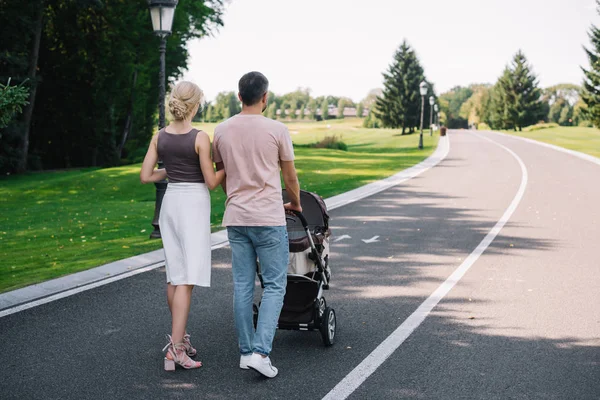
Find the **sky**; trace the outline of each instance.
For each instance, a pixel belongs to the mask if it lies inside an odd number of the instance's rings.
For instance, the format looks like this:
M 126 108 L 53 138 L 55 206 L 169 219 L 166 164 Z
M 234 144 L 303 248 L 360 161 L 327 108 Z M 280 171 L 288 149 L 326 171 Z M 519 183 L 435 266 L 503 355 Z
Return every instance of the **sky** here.
M 588 33 L 592 24 L 600 27 L 600 16 L 596 13 L 595 0 L 295 0 L 234 0 L 227 2 L 223 18 L 224 24 L 212 36 L 192 41 L 188 45 L 190 56 L 188 68 L 183 77 L 200 85 L 209 101 L 222 91 L 237 91 L 237 82 L 244 73 L 254 70 L 263 72 L 270 81 L 270 89 L 277 94 L 289 93 L 299 87 L 311 89 L 312 96 L 329 95 L 349 97 L 355 101 L 361 101 L 371 89 L 382 87 L 382 73 L 387 69 L 398 46 L 405 38 L 417 53 L 429 81 L 433 82 L 438 94 L 458 85 L 474 83 L 494 83 L 519 48 L 524 51 L 542 87 L 563 83 L 581 84 L 583 76 L 580 66 L 590 66 L 582 46 L 590 46 Z

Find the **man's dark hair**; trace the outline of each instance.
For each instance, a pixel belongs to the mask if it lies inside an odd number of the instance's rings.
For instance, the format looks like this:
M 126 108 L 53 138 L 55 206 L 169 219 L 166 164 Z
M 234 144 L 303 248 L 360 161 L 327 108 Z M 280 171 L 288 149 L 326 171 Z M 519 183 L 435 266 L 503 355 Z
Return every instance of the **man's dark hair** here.
M 262 97 L 268 90 L 268 80 L 262 73 L 255 71 L 244 74 L 240 80 L 238 86 L 240 95 L 244 104 L 248 106 L 254 105 L 260 101 Z

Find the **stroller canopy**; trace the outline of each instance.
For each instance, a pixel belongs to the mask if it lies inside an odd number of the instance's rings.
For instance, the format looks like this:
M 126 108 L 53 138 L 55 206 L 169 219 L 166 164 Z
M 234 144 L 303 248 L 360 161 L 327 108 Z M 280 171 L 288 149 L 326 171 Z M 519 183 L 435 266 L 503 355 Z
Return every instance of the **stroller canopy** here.
M 326 206 L 322 198 L 317 194 L 301 190 L 300 193 L 300 198 L 303 214 L 308 223 L 308 227 L 313 235 L 313 240 L 317 243 L 322 243 L 323 239 L 329 235 L 329 217 Z M 287 216 L 287 228 L 291 252 L 300 252 L 306 250 L 309 246 L 308 238 L 300 220 L 297 218 Z M 285 189 L 283 191 L 283 203 L 289 202 L 289 198 Z

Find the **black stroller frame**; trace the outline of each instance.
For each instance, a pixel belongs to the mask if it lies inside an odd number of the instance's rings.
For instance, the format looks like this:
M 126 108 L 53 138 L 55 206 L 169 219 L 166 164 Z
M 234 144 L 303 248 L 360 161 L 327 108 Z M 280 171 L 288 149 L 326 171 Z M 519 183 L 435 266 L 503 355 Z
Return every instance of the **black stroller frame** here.
M 330 276 L 329 261 L 329 253 L 322 257 L 325 247 L 325 242 L 329 236 L 328 221 L 324 202 L 318 195 L 304 191 L 300 191 L 301 203 L 304 210 L 314 210 L 316 205 L 323 211 L 323 226 L 313 224 L 313 231 L 311 231 L 311 223 L 302 212 L 292 212 L 293 215 L 286 214 L 288 225 L 288 234 L 295 233 L 299 234 L 300 230 L 293 227 L 299 220 L 305 236 L 295 239 L 290 236 L 290 253 L 302 253 L 307 244 L 308 257 L 315 267 L 312 271 L 305 274 L 298 274 L 288 273 L 286 291 L 284 302 L 278 322 L 278 329 L 308 331 L 320 331 L 324 344 L 328 346 L 334 345 L 336 330 L 336 317 L 334 309 L 328 306 L 323 292 L 329 289 Z M 254 303 L 253 308 L 254 324 L 256 328 L 259 307 Z M 257 272 L 262 289 L 264 285 L 259 263 L 257 263 Z M 284 189 L 283 197 L 285 202 L 287 194 Z M 311 207 L 308 202 L 315 202 Z

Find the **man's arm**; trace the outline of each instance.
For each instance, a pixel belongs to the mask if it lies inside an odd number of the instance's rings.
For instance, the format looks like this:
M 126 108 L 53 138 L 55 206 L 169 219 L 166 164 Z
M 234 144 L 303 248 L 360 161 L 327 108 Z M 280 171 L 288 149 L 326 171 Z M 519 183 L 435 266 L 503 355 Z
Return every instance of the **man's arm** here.
M 287 210 L 291 210 L 302 211 L 300 200 L 300 189 L 296 171 L 294 161 L 280 161 L 283 178 L 288 197 L 290 199 L 290 203 L 286 203 L 283 207 Z

